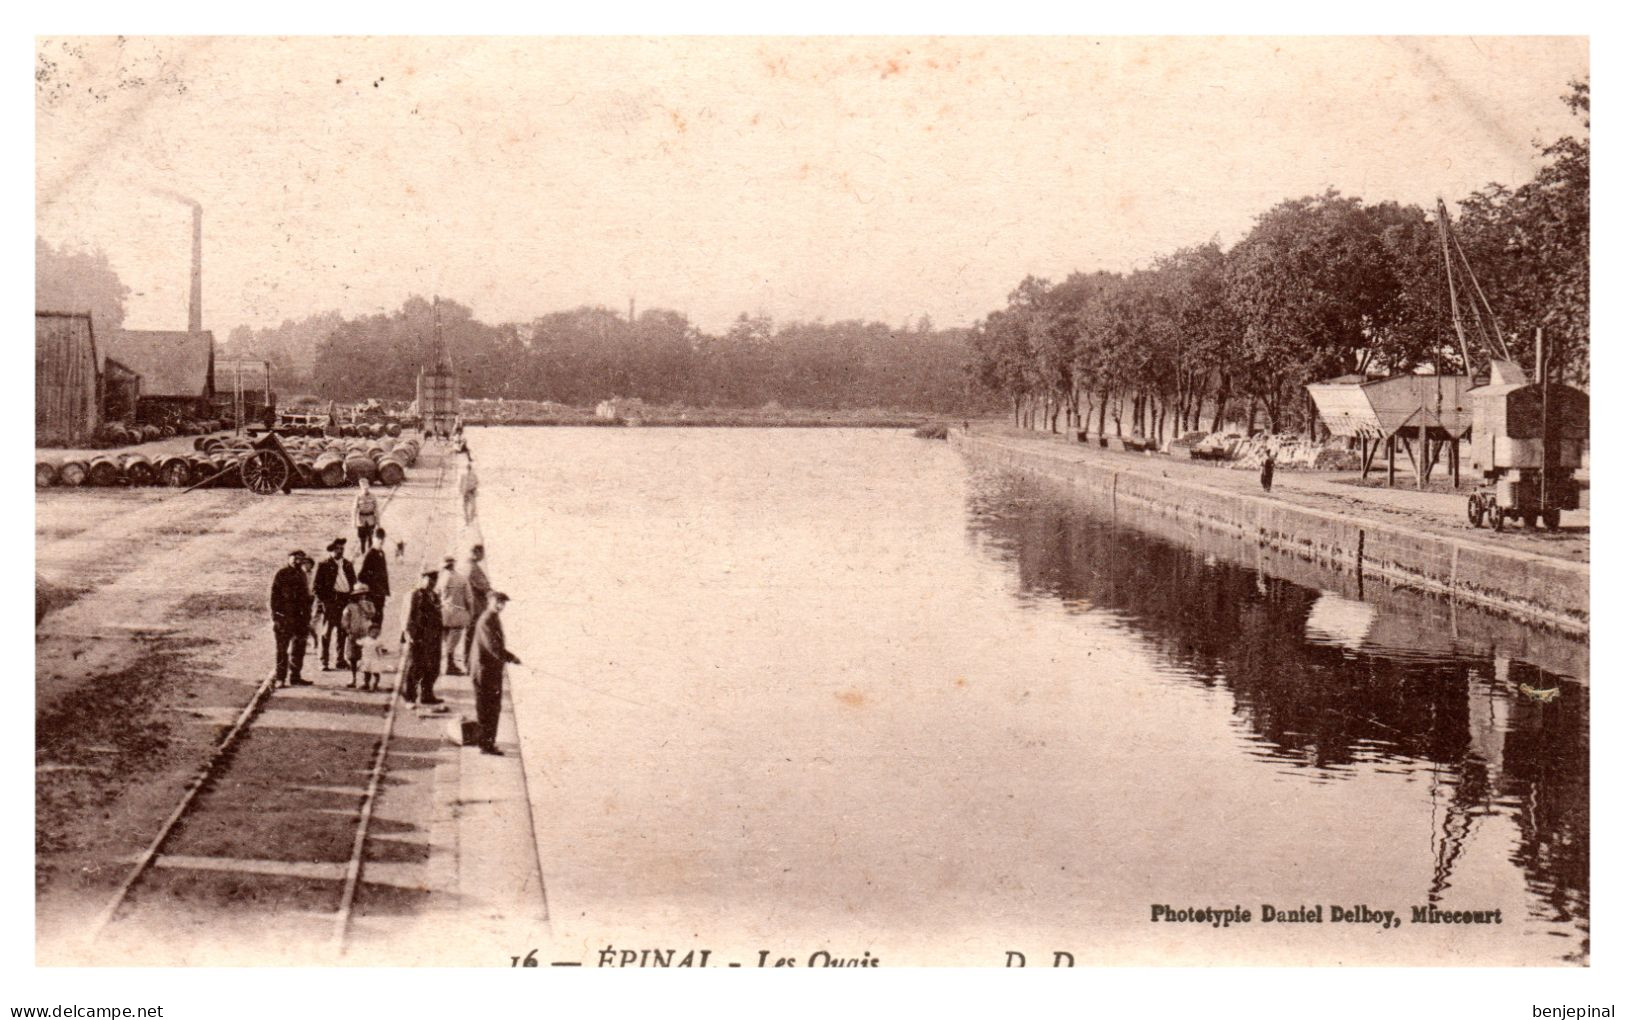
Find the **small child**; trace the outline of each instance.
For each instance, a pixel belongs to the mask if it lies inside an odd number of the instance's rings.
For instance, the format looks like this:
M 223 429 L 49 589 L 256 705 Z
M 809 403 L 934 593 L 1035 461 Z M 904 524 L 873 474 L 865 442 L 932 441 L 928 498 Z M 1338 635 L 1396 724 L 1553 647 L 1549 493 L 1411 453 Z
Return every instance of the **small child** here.
M 379 642 L 380 628 L 375 620 L 366 636 L 358 640 L 360 655 L 360 667 L 362 674 L 362 691 L 377 691 L 380 679 L 382 652 Z
M 352 674 L 350 688 L 356 688 L 363 640 L 370 635 L 375 636 L 378 630 L 377 610 L 368 597 L 369 589 L 368 584 L 357 584 L 351 594 L 351 602 L 343 609 L 342 626 L 346 639 L 346 650 Z

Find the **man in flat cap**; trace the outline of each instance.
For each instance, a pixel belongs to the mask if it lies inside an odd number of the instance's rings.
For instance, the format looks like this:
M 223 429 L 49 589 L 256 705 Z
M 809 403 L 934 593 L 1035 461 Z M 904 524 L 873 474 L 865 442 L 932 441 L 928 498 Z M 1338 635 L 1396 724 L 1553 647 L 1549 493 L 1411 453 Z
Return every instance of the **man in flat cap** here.
M 403 696 L 407 702 L 430 706 L 440 705 L 441 700 L 434 696 L 434 684 L 439 674 L 442 637 L 442 609 L 435 589 L 438 572 L 433 569 L 425 569 L 416 588 L 412 591 L 401 638 L 403 650 Z
M 504 753 L 495 745 L 501 710 L 505 664 L 519 664 L 520 660 L 507 649 L 500 615 L 509 598 L 504 592 L 493 592 L 487 607 L 474 628 L 473 654 L 470 659 L 472 679 L 476 694 L 476 710 L 481 733 L 480 748 L 483 753 L 500 756 Z
M 310 685 L 301 676 L 305 647 L 305 640 L 312 609 L 312 597 L 300 565 L 304 558 L 302 549 L 289 552 L 288 561 L 274 576 L 270 594 L 270 605 L 276 649 L 273 682 L 276 686 L 293 686 Z
M 444 559 L 439 582 L 439 595 L 442 617 L 443 642 L 445 658 L 444 676 L 465 676 L 467 671 L 456 664 L 456 653 L 459 647 L 464 647 L 464 636 L 476 621 L 472 609 L 472 592 L 467 579 L 456 571 L 456 557 L 447 555 Z M 468 656 L 465 650 L 464 661 L 466 666 Z
M 340 536 L 327 546 L 329 557 L 317 565 L 314 582 L 314 593 L 322 614 L 321 643 L 322 670 L 329 670 L 330 644 L 337 633 L 337 667 L 341 671 L 350 667 L 346 659 L 346 644 L 342 626 L 342 614 L 356 581 L 355 566 L 343 556 L 346 540 Z

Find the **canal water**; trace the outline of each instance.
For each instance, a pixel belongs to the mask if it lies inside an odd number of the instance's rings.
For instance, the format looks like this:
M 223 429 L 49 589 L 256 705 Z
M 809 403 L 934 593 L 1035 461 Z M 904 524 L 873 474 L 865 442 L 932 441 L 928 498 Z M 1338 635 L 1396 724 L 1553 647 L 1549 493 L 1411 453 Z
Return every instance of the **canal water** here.
M 1051 963 L 1237 962 L 1474 964 L 1587 962 L 1589 929 L 1588 698 L 1585 650 L 1492 620 L 1456 628 L 1388 593 L 1272 576 L 1224 546 L 1152 537 L 1068 502 L 1038 484 L 974 469 L 945 445 L 889 430 L 479 429 L 473 437 L 494 580 L 515 596 L 507 618 L 510 642 L 527 663 L 511 674 L 556 945 L 595 963 L 601 949 L 711 949 L 713 964 L 829 955 L 892 964 Z M 1152 919 L 1156 907 L 1248 911 L 1230 927 Z M 1431 909 L 1500 918 L 1485 924 L 1415 923 Z

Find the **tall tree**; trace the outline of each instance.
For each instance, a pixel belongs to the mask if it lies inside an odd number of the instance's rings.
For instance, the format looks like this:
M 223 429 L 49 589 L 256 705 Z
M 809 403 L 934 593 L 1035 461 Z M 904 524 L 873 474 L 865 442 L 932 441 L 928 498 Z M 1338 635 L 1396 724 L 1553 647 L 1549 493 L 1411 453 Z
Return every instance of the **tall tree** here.
M 36 235 L 36 311 L 87 312 L 91 314 L 93 328 L 99 336 L 122 328 L 125 316 L 125 302 L 130 293 L 100 249 L 76 250 L 66 246 L 55 247 Z

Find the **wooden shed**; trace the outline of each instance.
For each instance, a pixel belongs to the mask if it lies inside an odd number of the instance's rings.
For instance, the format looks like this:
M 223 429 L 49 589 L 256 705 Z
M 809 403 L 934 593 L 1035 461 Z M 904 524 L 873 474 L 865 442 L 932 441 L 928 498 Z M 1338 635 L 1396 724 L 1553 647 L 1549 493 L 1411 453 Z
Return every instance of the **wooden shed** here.
M 101 421 L 101 374 L 91 314 L 36 311 L 36 445 L 78 446 L 89 440 Z
M 158 422 L 181 417 L 203 418 L 211 414 L 210 401 L 214 393 L 214 337 L 209 331 L 120 330 L 103 343 L 103 353 L 142 377 L 142 390 L 139 402 L 138 418 L 143 421 Z
M 142 378 L 140 374 L 111 357 L 103 359 L 102 394 L 102 421 L 134 421 L 139 406 Z
M 256 421 L 270 422 L 274 420 L 276 408 L 276 395 L 273 388 L 270 363 L 262 360 L 243 360 L 216 361 L 213 373 L 215 406 L 224 416 L 245 422 Z

